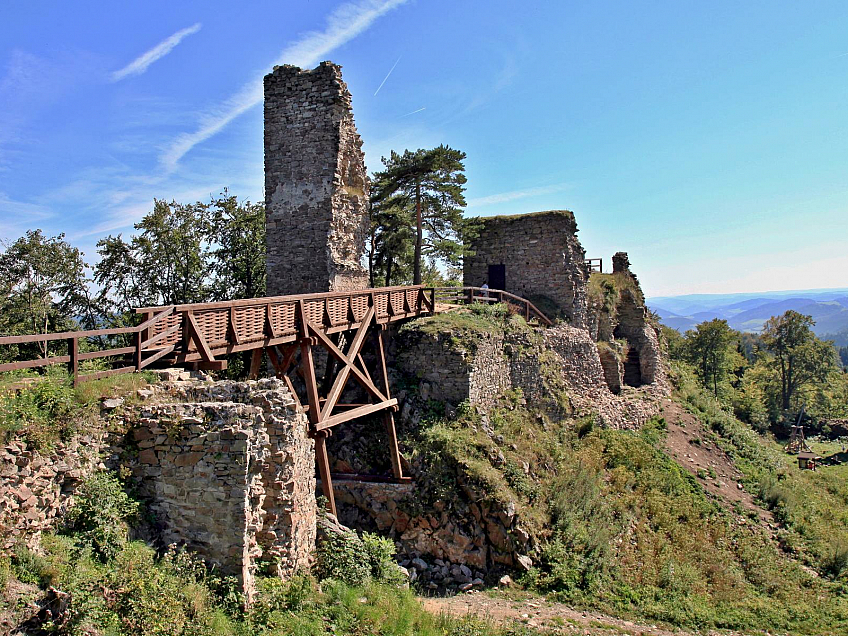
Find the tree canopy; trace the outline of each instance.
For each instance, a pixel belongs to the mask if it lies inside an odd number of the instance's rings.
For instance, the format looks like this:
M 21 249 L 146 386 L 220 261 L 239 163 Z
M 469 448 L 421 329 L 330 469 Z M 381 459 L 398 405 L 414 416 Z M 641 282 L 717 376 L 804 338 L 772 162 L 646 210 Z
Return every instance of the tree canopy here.
M 829 374 L 837 368 L 835 350 L 831 343 L 819 340 L 812 331 L 814 322 L 811 316 L 789 310 L 782 315 L 770 318 L 765 324 L 762 334 L 763 347 L 774 357 L 776 374 L 779 380 L 781 408 L 785 411 L 790 409 L 794 397 L 813 382 L 825 382 Z
M 457 266 L 464 252 L 463 239 L 467 224 L 462 215 L 465 202 L 464 152 L 441 145 L 433 149 L 405 150 L 402 154 L 392 151 L 390 156 L 381 158 L 386 169 L 374 174 L 371 193 L 372 217 L 370 263 L 372 267 L 372 281 L 376 270 L 385 275 L 386 284 L 391 284 L 402 277 L 411 263 L 413 285 L 422 283 L 423 257 Z
M 0 256 L 0 331 L 5 334 L 46 333 L 73 328 L 80 322 L 93 327 L 97 312 L 90 297 L 85 263 L 81 252 L 66 241 L 63 234 L 53 237 L 45 237 L 41 230 L 34 230 L 5 247 Z M 48 342 L 33 344 L 44 357 L 48 356 Z
M 683 349 L 685 357 L 694 365 L 699 378 L 704 386 L 712 391 L 717 398 L 719 394 L 719 387 L 733 371 L 741 366 L 743 361 L 738 351 L 738 346 L 740 334 L 729 327 L 726 320 L 716 319 L 697 325 L 695 329 L 687 332 Z

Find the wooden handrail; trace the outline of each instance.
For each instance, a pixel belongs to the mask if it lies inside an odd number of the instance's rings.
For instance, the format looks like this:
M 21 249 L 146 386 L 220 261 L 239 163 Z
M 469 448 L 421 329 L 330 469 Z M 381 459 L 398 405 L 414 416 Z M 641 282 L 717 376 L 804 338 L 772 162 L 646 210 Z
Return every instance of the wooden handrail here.
M 199 361 L 219 366 L 210 368 L 223 368 L 227 363 L 216 356 L 292 342 L 303 335 L 279 331 L 271 315 L 272 306 L 297 304 L 302 312 L 304 303 L 318 299 L 324 301 L 324 314 L 314 326 L 328 334 L 359 327 L 354 308 L 358 300 L 366 295 L 369 306 L 376 307 L 376 298 L 380 297 L 384 308 L 376 321 L 381 324 L 435 311 L 435 289 L 417 285 L 258 298 L 219 302 L 149 307 L 140 307 L 135 310 L 144 316 L 143 322 L 136 326 L 91 330 L 0 337 L 0 346 L 7 345 L 64 340 L 68 343 L 68 355 L 50 357 L 0 364 L 0 372 L 66 363 L 75 383 L 133 370 L 139 371 L 170 354 L 169 363 L 186 363 Z M 259 337 L 240 338 L 235 325 L 236 309 L 242 310 L 262 306 L 265 310 L 266 333 Z M 133 345 L 99 351 L 79 353 L 79 339 L 133 334 Z M 80 360 L 114 357 L 120 355 L 131 355 L 132 366 L 81 375 L 79 369 Z M 194 313 L 217 311 L 227 311 L 226 334 L 224 340 Z M 347 299 L 347 320 L 340 320 L 338 314 L 330 317 L 330 303 L 339 298 Z M 164 328 L 154 328 L 161 320 L 171 317 Z M 417 303 L 410 300 L 409 291 L 418 291 Z M 392 297 L 398 292 L 404 292 L 403 300 Z
M 245 299 L 207 303 L 199 303 L 175 305 L 174 309 L 178 312 L 193 310 L 201 310 L 271 304 L 282 302 L 317 299 L 328 299 L 358 295 L 417 289 L 429 289 L 423 285 L 413 285 L 409 286 L 397 286 L 333 292 L 324 292 Z M 133 308 L 138 313 L 150 312 L 163 309 L 162 306 Z
M 517 302 L 513 303 L 525 306 L 525 314 L 528 319 L 531 312 L 542 322 L 548 326 L 552 326 L 553 322 L 540 310 L 530 301 L 507 291 L 498 289 L 468 286 L 466 287 L 446 287 L 434 288 L 438 297 L 439 291 L 458 298 L 469 299 L 472 301 L 479 300 L 483 302 L 500 302 L 500 298 L 507 297 Z M 474 291 L 481 292 L 480 295 L 474 296 Z

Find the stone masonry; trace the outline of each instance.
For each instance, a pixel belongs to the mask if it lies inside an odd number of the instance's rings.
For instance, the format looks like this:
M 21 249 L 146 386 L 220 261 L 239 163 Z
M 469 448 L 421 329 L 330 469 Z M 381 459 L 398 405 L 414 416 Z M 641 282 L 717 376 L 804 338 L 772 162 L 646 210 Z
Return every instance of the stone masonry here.
M 464 286 L 479 286 L 488 281 L 489 287 L 496 287 L 495 281 L 490 280 L 490 266 L 504 265 L 504 290 L 533 301 L 543 312 L 564 315 L 574 326 L 584 327 L 586 322 L 588 273 L 584 263 L 585 253 L 576 235 L 578 230 L 573 213 L 567 210 L 555 210 L 522 215 L 489 217 L 481 218 L 482 228 L 478 237 L 469 244 L 473 255 L 464 258 Z
M 249 602 L 254 592 L 254 580 L 260 561 L 272 565 L 280 576 L 286 577 L 308 565 L 316 534 L 316 509 L 313 442 L 307 435 L 307 420 L 283 381 L 269 379 L 252 382 L 171 382 L 159 385 L 153 402 L 140 406 L 138 423 L 131 433 L 139 448 L 133 473 L 158 522 L 162 542 L 184 544 L 210 562 L 217 563 L 225 573 L 238 575 Z
M 368 286 L 367 272 L 361 265 L 368 219 L 369 187 L 360 138 L 355 128 L 349 91 L 341 75 L 341 66 L 323 61 L 316 69 L 304 70 L 290 65 L 278 66 L 265 77 L 264 129 L 268 295 L 278 295 L 360 289 Z
M 18 544 L 36 549 L 42 533 L 55 527 L 73 503 L 73 495 L 77 487 L 101 465 L 100 453 L 108 446 L 103 433 L 77 436 L 67 442 L 60 442 L 48 451 L 39 452 L 21 441 L 12 441 L 0 449 L 0 555 L 10 554 Z

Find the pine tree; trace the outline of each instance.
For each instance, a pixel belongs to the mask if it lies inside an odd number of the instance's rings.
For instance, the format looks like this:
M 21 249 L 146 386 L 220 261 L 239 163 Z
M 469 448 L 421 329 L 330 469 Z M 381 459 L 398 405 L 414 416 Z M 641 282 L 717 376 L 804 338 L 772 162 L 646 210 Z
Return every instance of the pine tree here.
M 372 221 L 382 219 L 382 225 L 372 231 L 372 238 L 379 234 L 384 246 L 383 252 L 389 271 L 405 253 L 404 244 L 413 241 L 413 284 L 420 284 L 422 279 L 422 263 L 424 255 L 456 265 L 463 254 L 463 233 L 465 225 L 461 210 L 466 205 L 463 192 L 466 181 L 464 166 L 465 153 L 443 145 L 432 149 L 406 150 L 401 154 L 392 151 L 389 158 L 382 158 L 385 170 L 375 173 L 372 188 Z M 414 229 L 414 235 L 408 237 L 409 219 Z M 380 254 L 372 244 L 372 254 Z

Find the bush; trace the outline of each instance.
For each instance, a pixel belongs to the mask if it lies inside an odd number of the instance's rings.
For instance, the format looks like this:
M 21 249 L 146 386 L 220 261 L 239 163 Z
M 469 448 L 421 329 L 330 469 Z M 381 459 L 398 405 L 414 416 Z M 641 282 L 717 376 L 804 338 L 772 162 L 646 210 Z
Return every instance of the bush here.
M 335 579 L 354 586 L 362 585 L 370 580 L 392 583 L 402 583 L 402 574 L 394 562 L 395 546 L 391 540 L 364 531 L 361 536 L 352 530 L 341 533 L 330 533 L 319 542 L 316 557 L 317 574 L 320 579 Z
M 68 421 L 77 406 L 74 400 L 74 391 L 64 374 L 50 373 L 22 389 L 13 395 L 0 398 L 0 441 L 5 441 L 16 433 L 23 433 L 26 440 L 39 448 L 48 447 L 58 438 L 68 433 Z
M 104 471 L 96 473 L 89 478 L 77 492 L 74 503 L 67 515 L 67 531 L 73 532 L 80 544 L 90 547 L 96 555 L 105 561 L 114 557 L 124 548 L 128 539 L 128 522 L 136 518 L 139 510 L 139 503 L 126 493 L 121 483 L 113 473 Z

